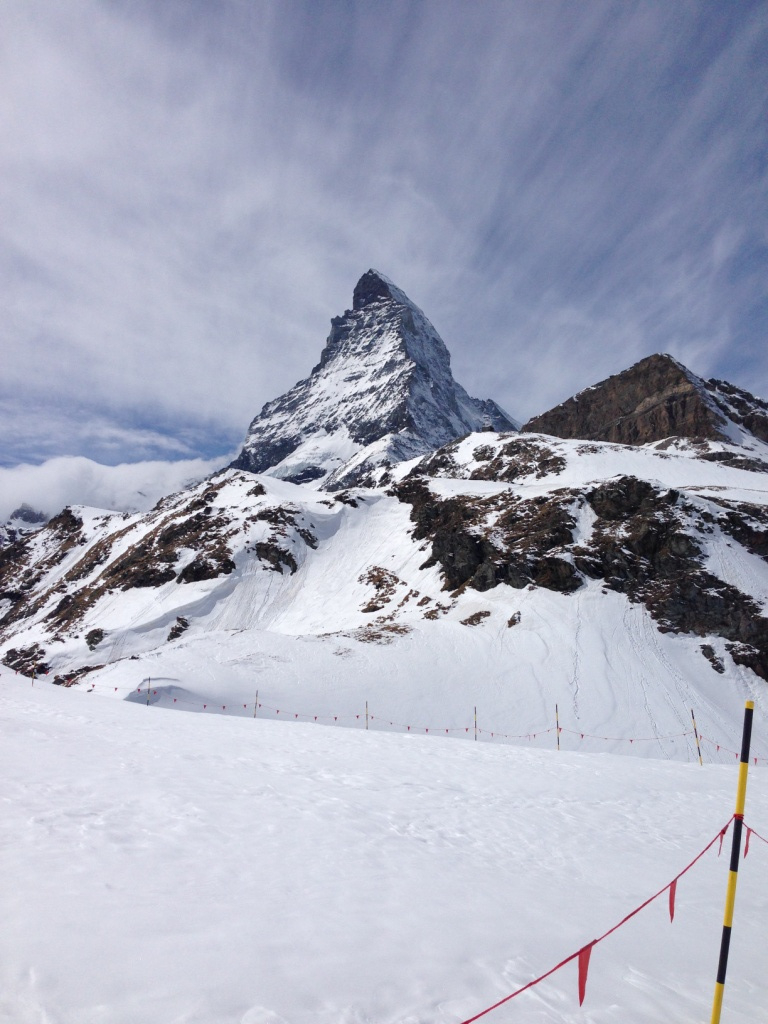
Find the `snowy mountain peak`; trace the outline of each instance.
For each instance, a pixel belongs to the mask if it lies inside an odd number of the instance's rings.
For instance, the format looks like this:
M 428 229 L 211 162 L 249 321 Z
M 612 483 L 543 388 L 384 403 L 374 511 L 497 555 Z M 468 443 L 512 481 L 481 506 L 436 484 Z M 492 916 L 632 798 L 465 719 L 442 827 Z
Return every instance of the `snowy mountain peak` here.
M 414 306 L 406 294 L 401 290 L 386 276 L 374 269 L 369 269 L 360 279 L 355 286 L 353 294 L 353 310 L 359 310 L 373 303 L 389 300 L 405 305 Z
M 427 453 L 467 433 L 489 427 L 498 430 L 515 430 L 517 425 L 493 401 L 472 399 L 453 378 L 448 350 L 432 324 L 404 292 L 378 271 L 370 270 L 359 279 L 353 293 L 353 308 L 331 319 L 331 329 L 317 367 L 284 395 L 267 404 L 253 421 L 234 467 L 331 490 L 374 480 L 394 464 Z

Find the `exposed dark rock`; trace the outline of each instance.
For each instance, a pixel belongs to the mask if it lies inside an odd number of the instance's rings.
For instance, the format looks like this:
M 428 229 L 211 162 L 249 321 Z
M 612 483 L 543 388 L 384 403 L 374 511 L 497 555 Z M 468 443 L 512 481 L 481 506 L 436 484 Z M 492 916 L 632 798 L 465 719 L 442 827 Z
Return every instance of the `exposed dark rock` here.
M 393 573 L 380 566 L 372 566 L 358 578 L 358 582 L 374 587 L 375 597 L 371 598 L 360 610 L 365 613 L 372 613 L 380 611 L 394 598 L 398 586 L 403 586 L 402 581 Z
M 49 665 L 45 662 L 46 652 L 37 642 L 23 648 L 9 648 L 2 659 L 3 664 L 15 671 L 32 678 L 49 673 Z
M 542 442 L 520 437 L 517 437 L 502 447 L 498 454 L 493 453 L 480 461 L 490 460 L 470 473 L 469 478 L 475 480 L 495 480 L 501 482 L 510 482 L 531 476 L 541 479 L 547 476 L 559 475 L 565 468 L 567 461 Z M 485 446 L 474 451 L 474 457 L 478 460 L 478 452 L 484 453 L 489 450 Z
M 709 644 L 703 644 L 700 648 L 704 656 L 710 663 L 715 671 L 721 674 L 725 673 L 725 667 L 721 659 L 716 654 L 713 647 Z
M 168 635 L 167 640 L 172 641 L 181 636 L 189 627 L 189 621 L 184 617 L 178 616 L 175 623 L 171 628 Z
M 102 663 L 98 665 L 86 666 L 61 674 L 57 674 L 52 680 L 53 685 L 62 686 L 66 688 L 76 685 L 86 676 L 105 667 Z
M 282 573 L 285 566 L 291 575 L 296 572 L 298 567 L 295 559 L 293 555 L 273 542 L 260 542 L 255 545 L 255 551 L 258 558 L 266 562 L 274 570 Z
M 709 532 L 714 517 L 704 509 L 684 503 L 678 491 L 661 489 L 629 475 L 610 480 L 583 494 L 576 490 L 564 489 L 525 500 L 507 491 L 489 496 L 436 497 L 422 478 L 409 476 L 394 489 L 400 499 L 410 504 L 414 539 L 431 539 L 431 554 L 425 565 L 440 564 L 445 588 L 458 593 L 465 585 L 483 591 L 502 583 L 520 589 L 532 584 L 563 593 L 576 591 L 586 578 L 602 580 L 605 586 L 645 605 L 662 631 L 684 632 L 699 636 L 716 635 L 729 641 L 732 658 L 768 678 L 768 622 L 754 600 L 713 575 L 704 566 L 702 548 L 696 536 Z M 747 546 L 762 554 L 768 544 L 768 535 L 730 509 L 721 516 L 723 528 L 735 531 Z M 589 539 L 574 543 L 574 508 L 587 504 L 596 515 Z
M 151 541 L 147 540 L 132 547 L 105 571 L 104 576 L 109 583 L 124 590 L 134 588 L 157 587 L 176 578 L 176 572 L 169 564 L 165 564 L 171 553 L 166 551 L 164 559 L 154 548 Z
M 60 513 L 49 520 L 48 527 L 50 531 L 55 533 L 62 538 L 70 537 L 79 533 L 83 526 L 83 521 L 68 506 L 60 512 Z
M 740 469 L 753 472 L 768 472 L 768 462 L 752 457 L 738 453 L 727 451 L 704 451 L 697 456 L 704 461 L 714 462 L 734 468 Z
M 186 583 L 217 578 L 223 575 L 228 575 L 236 569 L 235 563 L 231 559 L 226 557 L 214 562 L 202 556 L 198 555 L 179 572 L 176 583 Z
M 543 414 L 528 421 L 521 429 L 525 432 L 538 432 L 566 438 L 606 441 L 637 445 L 659 440 L 671 436 L 698 437 L 727 441 L 726 417 L 713 399 L 705 384 L 670 356 L 658 354 L 647 357 L 628 369 L 601 382 Z
M 752 553 L 768 561 L 768 507 L 744 502 L 738 503 L 712 498 L 713 503 L 719 505 L 725 510 L 718 520 L 720 527 Z
M 723 414 L 729 419 L 743 427 L 760 440 L 768 443 L 768 403 L 741 388 L 722 380 L 711 379 L 706 382 L 707 388 L 715 403 Z
M 98 628 L 94 628 L 85 635 L 85 641 L 90 650 L 94 650 L 102 641 L 105 635 L 105 630 Z
M 461 623 L 468 626 L 477 626 L 486 618 L 490 616 L 490 611 L 484 610 L 483 611 L 479 611 L 472 614 L 466 618 L 461 620 Z

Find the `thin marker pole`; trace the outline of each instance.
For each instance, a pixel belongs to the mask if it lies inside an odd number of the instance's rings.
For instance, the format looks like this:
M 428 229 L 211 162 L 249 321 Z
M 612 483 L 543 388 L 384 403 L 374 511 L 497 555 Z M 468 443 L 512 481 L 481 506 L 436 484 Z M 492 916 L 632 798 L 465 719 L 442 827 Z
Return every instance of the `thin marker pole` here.
M 150 693 L 151 677 L 148 677 L 147 682 L 147 706 L 149 706 L 150 702 Z
M 369 723 L 369 720 L 368 701 L 366 699 L 365 721 L 365 727 L 367 731 L 369 727 L 368 721 Z
M 703 762 L 702 758 L 700 745 L 699 736 L 697 729 L 695 717 L 693 707 L 691 710 L 691 715 L 693 723 L 694 733 L 696 741 L 699 762 L 700 766 L 703 766 Z
M 735 900 L 745 803 L 754 702 L 746 701 L 745 708 L 741 754 L 738 780 L 730 865 L 726 895 L 723 929 L 711 1019 L 711 1024 L 719 1024 L 721 1015 Z
M 558 706 L 556 702 L 556 724 L 557 746 L 557 751 L 560 752 L 560 736 L 559 717 Z
M 258 689 L 256 689 L 253 718 L 257 718 L 258 698 L 258 693 L 259 693 Z
M 475 705 L 474 710 L 474 740 L 477 741 L 477 709 Z

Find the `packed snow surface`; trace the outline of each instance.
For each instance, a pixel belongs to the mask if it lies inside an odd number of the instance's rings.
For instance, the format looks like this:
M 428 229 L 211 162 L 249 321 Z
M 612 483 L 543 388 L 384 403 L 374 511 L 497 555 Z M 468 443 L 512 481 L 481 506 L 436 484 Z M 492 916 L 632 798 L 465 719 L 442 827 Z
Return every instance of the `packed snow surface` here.
M 610 927 L 676 876 L 731 818 L 738 768 L 518 748 L 506 745 L 198 714 L 169 714 L 160 707 L 104 699 L 85 690 L 66 691 L 4 672 L 0 678 L 3 793 L 0 912 L 0 1020 L 21 1024 L 428 1024 L 458 1024 L 539 975 Z M 686 1024 L 708 1019 L 718 955 L 731 833 L 719 858 L 716 845 L 678 883 L 675 919 L 670 923 L 666 893 L 593 949 L 585 1003 L 579 1009 L 575 962 L 483 1019 L 489 1021 L 643 1024 L 663 1020 Z M 768 992 L 765 964 L 768 846 L 753 836 L 749 856 L 741 866 L 724 1010 L 729 1024 L 764 1021 Z M 768 768 L 750 769 L 746 823 L 768 837 Z

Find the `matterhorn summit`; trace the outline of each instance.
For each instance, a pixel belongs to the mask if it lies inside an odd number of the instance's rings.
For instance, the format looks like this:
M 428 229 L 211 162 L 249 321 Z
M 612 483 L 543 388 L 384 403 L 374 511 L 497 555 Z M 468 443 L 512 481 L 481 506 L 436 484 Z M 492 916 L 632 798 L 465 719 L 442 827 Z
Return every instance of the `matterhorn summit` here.
M 360 278 L 353 292 L 353 308 L 331 320 L 331 330 L 319 362 L 308 378 L 299 382 L 284 395 L 266 404 L 251 424 L 242 449 L 233 467 L 330 490 L 373 481 L 372 474 L 400 462 L 425 454 L 468 433 L 486 428 L 498 431 L 516 430 L 517 424 L 492 401 L 471 398 L 452 376 L 449 351 L 423 312 L 383 274 L 371 269 Z

